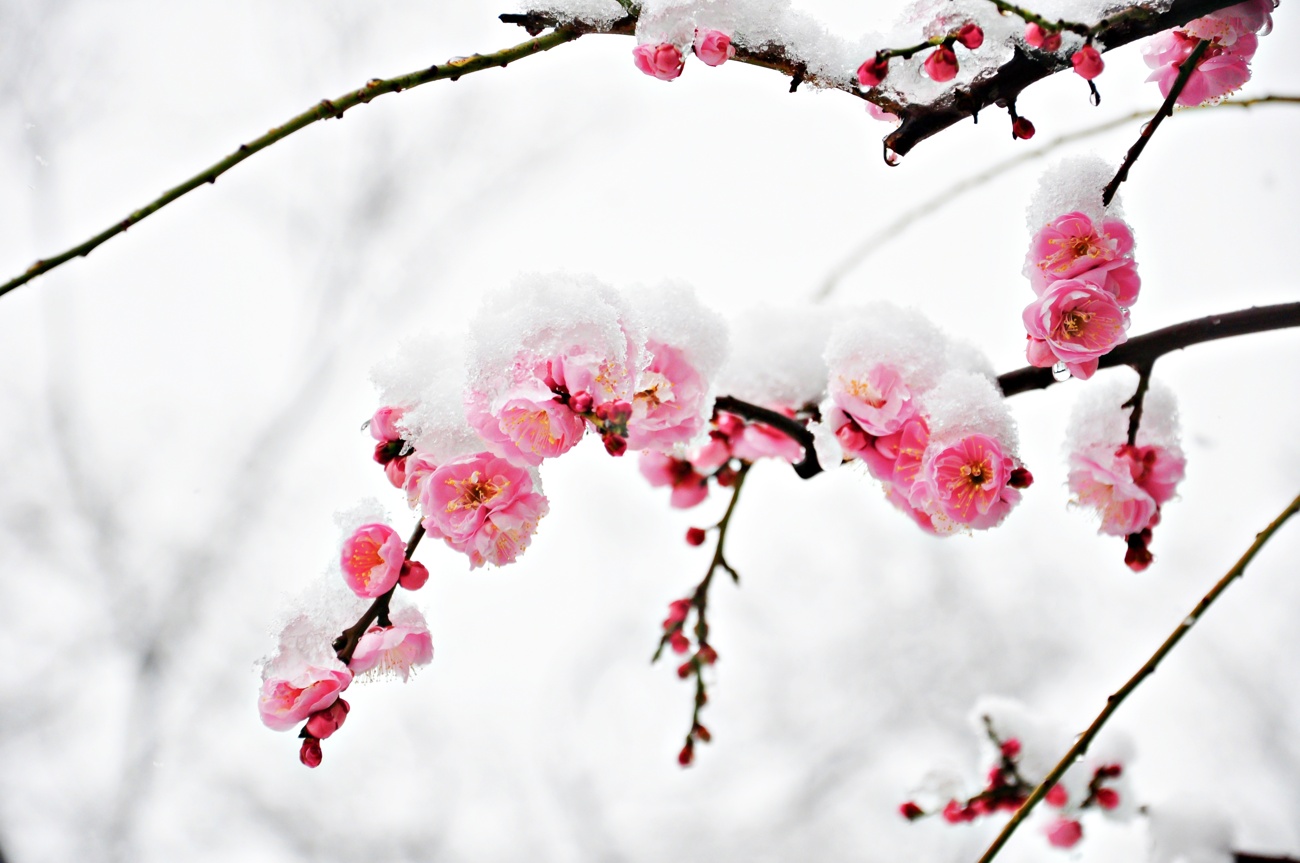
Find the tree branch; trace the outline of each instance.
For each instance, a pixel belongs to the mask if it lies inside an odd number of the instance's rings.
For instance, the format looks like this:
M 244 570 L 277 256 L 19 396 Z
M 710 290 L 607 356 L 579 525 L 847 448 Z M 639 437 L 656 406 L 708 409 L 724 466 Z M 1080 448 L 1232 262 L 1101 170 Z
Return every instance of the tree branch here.
M 492 68 L 503 67 L 516 60 L 537 54 L 578 38 L 582 34 L 570 30 L 558 29 L 551 33 L 490 54 L 476 54 L 389 79 L 372 79 L 359 89 L 350 91 L 332 100 L 326 99 L 248 143 L 242 144 L 230 155 L 180 184 L 83 243 L 52 257 L 38 260 L 22 274 L 0 285 L 1 296 L 76 257 L 84 257 L 100 245 L 202 185 L 215 183 L 216 179 L 247 158 L 298 131 L 321 120 L 341 117 L 350 109 L 387 93 L 396 93 L 442 79 L 457 80 L 462 76 Z
M 1179 72 L 1165 100 L 1150 122 L 1143 126 L 1137 140 L 1129 149 L 1124 160 L 1113 179 L 1105 187 L 1102 198 L 1104 206 L 1109 206 L 1122 182 L 1126 181 L 1130 170 L 1163 120 L 1172 115 L 1176 101 L 1183 91 L 1192 73 L 1211 44 L 1210 40 L 1200 40 L 1179 68 Z
M 1107 698 L 1107 703 L 1087 729 L 1014 814 L 977 863 L 990 863 L 1027 815 L 1087 749 L 1093 739 L 1124 700 L 1149 676 L 1155 671 L 1159 663 L 1175 646 L 1233 581 L 1240 577 L 1249 563 L 1280 527 L 1300 509 L 1300 496 L 1297 496 L 1258 536 L 1238 561 L 1201 600 L 1187 617 L 1183 619 L 1157 650 L 1121 688 Z
M 1139 365 L 1174 351 L 1205 342 L 1242 335 L 1300 326 L 1300 302 L 1259 307 L 1187 321 L 1131 339 L 1100 359 L 1099 368 L 1108 368 L 1124 365 Z M 1033 390 L 1044 389 L 1057 383 L 1048 368 L 1025 367 L 999 376 L 998 383 L 1006 397 Z
M 337 657 L 345 666 L 349 664 L 361 638 L 377 619 L 381 625 L 391 625 L 388 615 L 390 601 L 397 588 L 397 584 L 375 599 L 353 626 L 346 629 L 334 640 L 331 646 L 335 649 Z M 425 530 L 422 523 L 418 523 L 408 541 L 404 558 L 409 561 L 414 551 L 425 534 Z
M 806 426 L 798 421 L 776 411 L 746 402 L 730 396 L 719 396 L 715 402 L 716 409 L 735 414 L 751 421 L 764 423 L 775 428 L 794 440 L 802 446 L 804 451 L 804 458 L 793 466 L 799 478 L 808 479 L 824 470 L 819 463 L 815 454 L 813 436 Z

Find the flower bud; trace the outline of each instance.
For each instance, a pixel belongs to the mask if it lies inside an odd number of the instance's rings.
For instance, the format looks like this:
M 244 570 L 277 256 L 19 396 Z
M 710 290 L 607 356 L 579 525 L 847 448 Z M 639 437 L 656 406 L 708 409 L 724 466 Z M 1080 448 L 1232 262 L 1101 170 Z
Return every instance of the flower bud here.
M 580 391 L 571 395 L 569 399 L 569 406 L 572 411 L 579 414 L 586 414 L 592 411 L 593 400 L 591 395 L 584 391 Z
M 1025 35 L 1025 41 L 1032 47 L 1048 52 L 1054 52 L 1059 49 L 1061 42 L 1061 34 L 1043 27 L 1035 23 L 1031 22 L 1026 24 Z
M 686 653 L 690 648 L 690 640 L 680 631 L 673 633 L 670 637 L 670 644 L 671 648 L 675 653 L 682 654 Z
M 1082 831 L 1081 824 L 1077 821 L 1066 819 L 1058 819 L 1047 826 L 1045 831 L 1049 844 L 1058 848 L 1070 848 L 1077 844 L 1082 837 Z
M 1021 753 L 1021 744 L 1018 738 L 1010 738 L 1001 744 L 1000 749 L 1000 754 L 1007 759 L 1014 759 Z
M 1063 808 L 1068 802 L 1069 795 L 1067 789 L 1059 783 L 1053 786 L 1047 792 L 1044 799 L 1048 804 L 1057 808 Z
M 1086 80 L 1091 80 L 1100 75 L 1104 68 L 1104 62 L 1100 54 L 1092 44 L 1086 44 L 1071 56 L 1071 63 L 1076 73 Z
M 409 560 L 404 560 L 397 584 L 408 590 L 417 590 L 427 582 L 429 575 L 427 568 L 421 563 Z
M 1016 117 L 1012 123 L 1012 131 L 1013 139 L 1030 140 L 1034 135 L 1036 130 L 1033 124 L 1027 119 L 1023 117 Z
M 633 51 L 635 65 L 640 71 L 661 80 L 672 80 L 680 76 L 685 62 L 681 52 L 675 45 L 663 43 L 655 45 L 637 45 Z
M 732 486 L 737 478 L 738 472 L 728 464 L 723 466 L 714 476 L 714 478 L 720 487 L 727 488 Z
M 307 738 L 325 739 L 331 736 L 343 723 L 349 711 L 349 704 L 344 700 L 340 698 L 328 707 L 314 713 L 308 718 L 305 728 Z
M 924 812 L 915 802 L 907 801 L 900 805 L 899 811 L 901 815 L 911 821 L 918 819 L 924 816 Z
M 676 672 L 679 678 L 684 679 L 688 678 L 694 672 L 694 665 L 692 661 L 688 661 L 679 665 Z
M 728 34 L 718 30 L 703 30 L 696 33 L 693 49 L 697 57 L 707 65 L 714 67 L 718 66 L 735 56 L 735 49 Z
M 1033 483 L 1034 479 L 1030 471 L 1022 466 L 1013 470 L 1010 474 L 1008 480 L 1007 485 L 1013 488 L 1022 489 L 1030 487 Z
M 320 745 L 319 740 L 313 737 L 309 737 L 304 740 L 300 750 L 300 760 L 306 767 L 313 768 L 319 766 L 322 760 L 322 751 Z
M 685 537 L 688 544 L 692 546 L 700 546 L 706 541 L 706 533 L 703 529 L 696 527 L 689 527 Z
M 857 71 L 857 77 L 859 85 L 862 89 L 869 89 L 879 85 L 884 79 L 888 72 L 888 58 L 870 57 L 860 65 Z
M 1118 807 L 1120 803 L 1120 795 L 1115 790 L 1108 788 L 1098 788 L 1095 793 L 1095 798 L 1099 806 L 1103 809 L 1108 810 L 1112 810 Z
M 706 644 L 701 646 L 697 654 L 697 658 L 702 664 L 712 665 L 717 661 L 718 655 L 714 649 L 709 645 Z
M 694 754 L 694 745 L 693 740 L 688 738 L 687 742 L 679 753 L 678 758 L 678 762 L 680 766 L 685 767 L 689 766 L 693 762 Z
M 694 737 L 704 743 L 707 743 L 711 741 L 711 734 L 707 728 L 701 724 L 696 723 L 692 729 L 692 733 Z
M 619 457 L 625 454 L 627 447 L 627 438 L 613 434 L 604 436 L 603 441 L 606 451 L 612 456 Z
M 979 48 L 983 44 L 984 38 L 984 32 L 978 25 L 972 22 L 966 24 L 959 29 L 956 34 L 956 40 L 969 50 L 974 50 Z
M 924 71 L 933 80 L 940 83 L 949 81 L 956 77 L 958 70 L 957 58 L 951 47 L 947 45 L 940 45 L 927 57 L 923 64 Z

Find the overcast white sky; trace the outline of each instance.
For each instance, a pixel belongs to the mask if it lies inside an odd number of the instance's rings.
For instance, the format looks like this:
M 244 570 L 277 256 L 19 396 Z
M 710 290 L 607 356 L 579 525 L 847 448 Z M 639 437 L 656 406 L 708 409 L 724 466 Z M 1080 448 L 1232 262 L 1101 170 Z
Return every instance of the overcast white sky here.
M 881 126 L 843 93 L 788 95 L 784 78 L 756 67 L 692 65 L 671 85 L 639 74 L 627 38 L 591 37 L 515 65 L 385 98 L 295 135 L 100 248 L 0 300 L 0 503 L 7 547 L 0 602 L 0 848 L 10 861 L 101 860 L 975 860 L 994 827 L 904 823 L 895 807 L 933 767 L 981 774 L 964 716 L 981 694 L 1008 694 L 1079 729 L 1300 488 L 1300 334 L 1286 331 L 1197 347 L 1161 360 L 1155 374 L 1179 394 L 1189 477 L 1155 534 L 1156 565 L 1136 576 L 1083 513 L 1067 511 L 1061 441 L 1079 383 L 1012 400 L 1035 485 L 999 531 L 942 541 L 920 535 L 854 470 L 803 481 L 775 463 L 756 467 L 737 510 L 730 556 L 744 584 L 716 586 L 711 619 L 721 659 L 706 720 L 716 737 L 689 772 L 675 766 L 692 695 L 667 666 L 648 666 L 665 606 L 702 576 L 707 554 L 680 541 L 686 526 L 716 519 L 722 501 L 685 514 L 591 441 L 543 471 L 552 512 L 522 561 L 501 571 L 468 573 L 464 559 L 434 546 L 421 551 L 434 576 L 420 596 L 434 634 L 435 662 L 411 682 L 352 689 L 353 713 L 315 772 L 299 766 L 293 739 L 259 725 L 255 660 L 272 648 L 274 626 L 336 553 L 332 514 L 374 494 L 409 526 L 358 428 L 376 406 L 367 375 L 404 334 L 457 329 L 484 290 L 527 270 L 591 272 L 617 285 L 686 279 L 719 311 L 806 300 L 852 247 L 911 205 L 1024 148 L 994 112 L 924 143 L 895 170 L 880 161 Z M 10 0 L 0 10 L 0 276 L 82 240 L 272 125 L 362 82 L 523 40 L 490 3 Z M 1243 848 L 1300 855 L 1299 528 L 1288 528 L 1115 719 L 1139 747 L 1132 780 L 1143 803 L 1198 795 L 1230 816 Z M 1300 195 L 1294 106 L 1179 114 L 1161 129 L 1123 190 L 1144 285 L 1131 332 L 1297 296 L 1292 260 Z M 839 301 L 889 299 L 921 307 L 949 331 L 982 344 L 1000 371 L 1023 365 L 1024 207 L 1043 163 L 1032 163 L 916 222 L 841 282 Z M 1071 74 L 1036 85 L 1019 102 L 1044 139 L 1159 103 L 1135 46 L 1108 54 L 1099 109 Z M 1300 16 L 1284 5 L 1243 95 L 1300 92 Z M 1082 861 L 1143 860 L 1144 830 L 1088 826 Z M 847 36 L 876 24 L 861 3 L 807 0 L 802 5 Z M 1117 161 L 1138 131 L 1135 123 L 1072 148 Z M 1048 859 L 1029 829 L 1004 852 L 1008 862 Z

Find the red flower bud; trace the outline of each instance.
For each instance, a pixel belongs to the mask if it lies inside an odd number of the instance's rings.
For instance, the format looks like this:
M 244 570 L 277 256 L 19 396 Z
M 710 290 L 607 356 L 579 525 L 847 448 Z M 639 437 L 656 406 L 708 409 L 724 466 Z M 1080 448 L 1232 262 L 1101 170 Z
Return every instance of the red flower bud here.
M 429 572 L 423 564 L 409 560 L 403 562 L 398 582 L 401 587 L 408 590 L 417 590 L 425 584 L 429 577 Z
M 678 755 L 678 762 L 680 766 L 685 767 L 689 766 L 693 762 L 694 754 L 694 744 L 692 739 L 688 739 L 686 743 Z
M 703 544 L 706 539 L 706 531 L 697 527 L 692 527 L 687 530 L 685 538 L 687 543 L 692 546 L 698 546 Z
M 300 760 L 306 767 L 313 768 L 319 766 L 322 760 L 322 751 L 320 745 L 319 740 L 313 737 L 307 737 L 303 742 L 300 752 Z
M 1059 808 L 1064 807 L 1068 802 L 1068 790 L 1063 786 L 1058 784 L 1052 786 L 1045 795 L 1045 801 L 1050 805 Z
M 571 395 L 569 401 L 569 406 L 572 411 L 579 414 L 584 414 L 588 413 L 592 410 L 593 400 L 590 394 L 582 391 Z
M 1024 467 L 1020 467 L 1013 470 L 1010 475 L 1007 484 L 1013 488 L 1022 489 L 1030 487 L 1033 483 L 1034 479 L 1030 471 Z
M 308 719 L 304 729 L 308 738 L 325 739 L 331 736 L 343 723 L 349 710 L 349 705 L 344 699 L 338 699 L 329 706 L 312 714 Z M 319 750 L 317 757 L 319 759 Z
M 967 23 L 958 30 L 956 34 L 956 39 L 965 47 L 970 50 L 978 49 L 983 43 L 984 39 L 984 32 L 976 23 Z
M 918 819 L 924 816 L 924 812 L 915 802 L 907 801 L 900 805 L 899 810 L 901 815 L 911 821 Z
M 886 76 L 888 71 L 888 58 L 872 57 L 863 62 L 857 71 L 859 86 L 864 89 L 872 88 L 880 84 Z
M 612 456 L 618 457 L 624 455 L 627 449 L 627 438 L 617 435 L 606 435 L 603 440 L 606 451 Z
M 1095 793 L 1095 799 L 1100 807 L 1107 810 L 1112 810 L 1118 807 L 1120 803 L 1120 795 L 1112 789 L 1106 788 L 1099 788 Z
M 1035 135 L 1036 130 L 1032 123 L 1027 119 L 1023 117 L 1017 117 L 1013 120 L 1012 127 L 1012 131 L 1013 139 L 1029 140 Z

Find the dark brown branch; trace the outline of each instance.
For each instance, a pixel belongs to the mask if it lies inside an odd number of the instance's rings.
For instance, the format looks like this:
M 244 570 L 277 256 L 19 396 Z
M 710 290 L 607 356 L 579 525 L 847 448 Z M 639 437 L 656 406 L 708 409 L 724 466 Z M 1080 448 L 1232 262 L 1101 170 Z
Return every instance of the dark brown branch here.
M 1201 40 L 1179 68 L 1179 72 L 1165 100 L 1150 122 L 1143 126 L 1135 143 L 1130 147 L 1122 164 L 1114 177 L 1106 186 L 1103 193 L 1103 205 L 1109 206 L 1122 183 L 1127 180 L 1130 169 L 1141 154 L 1159 126 L 1166 117 L 1172 116 L 1174 106 L 1189 80 L 1192 73 L 1211 44 L 1210 40 Z
M 1133 396 L 1121 406 L 1131 409 L 1127 432 L 1128 446 L 1136 446 L 1136 437 L 1139 430 L 1144 407 L 1145 396 L 1149 388 L 1150 380 L 1155 360 L 1153 359 L 1133 366 L 1140 376 L 1137 388 Z
M 1027 53 L 1017 48 L 1012 59 L 991 73 L 978 76 L 969 86 L 948 91 L 932 103 L 917 105 L 888 105 L 880 97 L 868 95 L 872 101 L 902 118 L 901 126 L 885 139 L 885 147 L 902 157 L 922 141 L 976 114 L 987 107 L 1012 103 L 1026 87 L 1051 75 L 1071 68 L 1068 58 L 1061 54 Z M 1154 11 L 1116 16 L 1097 30 L 1096 38 L 1110 50 L 1185 23 L 1231 4 L 1222 0 L 1175 0 L 1166 11 L 1158 13 Z
M 824 470 L 816 458 L 812 433 L 800 422 L 775 411 L 728 396 L 719 396 L 715 403 L 717 409 L 735 414 L 751 421 L 764 423 L 777 429 L 801 445 L 804 451 L 804 458 L 793 466 L 799 478 L 808 479 Z
M 1300 863 L 1300 860 L 1287 856 L 1265 856 L 1242 852 L 1234 852 L 1234 863 Z
M 1210 341 L 1242 335 L 1300 326 L 1300 302 L 1259 307 L 1187 321 L 1131 339 L 1100 359 L 1099 368 L 1109 368 L 1124 365 L 1139 365 L 1185 347 Z M 1055 384 L 1050 369 L 1026 367 L 1001 375 L 997 380 L 1005 396 L 1047 388 Z

